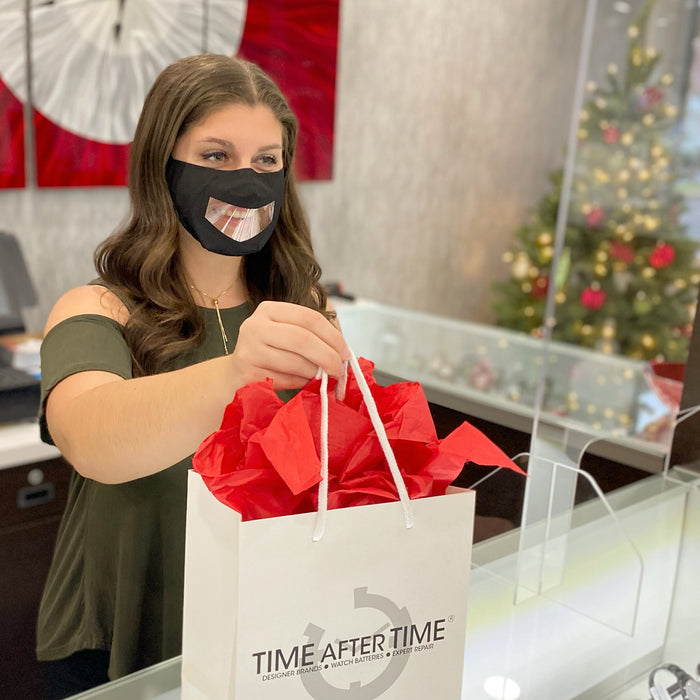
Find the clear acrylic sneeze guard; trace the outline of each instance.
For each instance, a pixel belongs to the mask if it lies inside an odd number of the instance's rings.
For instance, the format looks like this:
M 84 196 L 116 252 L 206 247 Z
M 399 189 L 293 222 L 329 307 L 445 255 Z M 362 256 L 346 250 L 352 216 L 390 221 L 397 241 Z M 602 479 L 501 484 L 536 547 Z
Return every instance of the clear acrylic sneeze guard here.
M 613 396 L 629 404 L 628 390 L 648 391 L 645 382 L 623 386 L 624 371 L 615 366 L 617 348 L 599 343 L 595 349 L 612 361 L 578 368 L 586 376 L 574 391 L 577 373 L 570 373 L 569 403 L 590 408 L 567 413 L 557 425 L 548 419 L 547 396 L 556 384 L 560 352 L 550 333 L 557 328 L 562 287 L 550 283 L 543 326 L 533 434 L 528 463 L 528 476 L 520 530 L 507 552 L 495 545 L 476 552 L 470 597 L 470 618 L 463 698 L 500 698 L 536 700 L 649 698 L 649 671 L 663 663 L 676 664 L 697 679 L 700 656 L 700 608 L 697 591 L 700 533 L 698 475 L 665 462 L 660 474 L 606 495 L 580 466 L 583 456 L 599 442 L 625 440 L 624 422 L 615 421 L 617 406 L 601 411 L 605 402 L 598 399 L 617 381 Z M 665 264 L 652 257 L 655 251 L 687 248 L 688 240 L 670 229 L 660 241 L 664 207 L 676 195 L 656 156 L 670 160 L 683 133 L 660 143 L 641 141 L 654 120 L 640 107 L 636 124 L 627 110 L 616 125 L 605 116 L 612 111 L 611 105 L 633 82 L 633 72 L 649 67 L 644 80 L 662 75 L 669 118 L 682 96 L 673 92 L 670 75 L 683 73 L 683 27 L 696 24 L 695 12 L 687 2 L 589 2 L 583 36 L 579 79 L 557 218 L 550 281 L 578 273 L 569 255 L 577 244 L 572 238 L 582 217 L 592 226 L 592 216 L 618 216 L 613 241 L 604 241 L 605 233 L 591 233 L 590 247 L 598 246 L 599 278 L 615 267 L 612 250 L 650 250 L 648 276 L 659 274 Z M 604 288 L 608 303 L 616 292 L 623 306 L 630 282 L 604 287 L 594 279 L 588 288 L 591 305 Z M 615 41 L 625 50 L 627 63 L 598 65 Z M 633 179 L 646 183 L 632 208 L 637 218 L 621 202 L 633 199 Z M 577 491 L 585 482 L 595 497 L 577 504 Z M 673 432 L 672 415 L 670 429 L 658 446 L 667 454 Z M 638 292 L 634 300 L 642 311 L 652 300 Z M 640 341 L 649 350 L 657 338 L 641 336 Z M 602 145 L 590 136 L 597 127 L 603 134 Z M 684 697 L 676 687 L 669 688 L 669 697 Z M 697 241 L 693 241 L 691 257 L 697 262 Z M 638 88 L 640 96 L 650 96 L 650 88 Z M 602 332 L 601 339 L 614 339 L 614 334 Z M 691 278 L 697 295 L 697 274 Z M 672 293 L 663 303 L 674 304 Z
M 689 299 L 697 299 L 699 224 L 692 219 L 699 203 L 700 157 L 687 154 L 692 135 L 679 116 L 682 105 L 700 115 L 700 92 L 695 99 L 687 84 L 692 39 L 697 29 L 697 6 L 680 0 L 589 1 L 583 31 L 580 67 L 556 225 L 542 331 L 538 336 L 443 319 L 363 301 L 337 310 L 345 333 L 356 352 L 376 360 L 378 371 L 421 382 L 430 400 L 499 423 L 507 415 L 511 427 L 534 426 L 527 462 L 528 473 L 520 527 L 475 545 L 469 595 L 468 635 L 462 698 L 470 700 L 650 700 L 649 674 L 662 664 L 675 664 L 697 680 L 700 660 L 700 597 L 697 593 L 700 567 L 700 474 L 668 461 L 674 427 L 685 414 L 660 402 L 650 371 L 650 358 L 663 356 L 685 362 L 674 314 L 692 316 Z M 582 283 L 581 304 L 593 308 L 605 297 L 618 314 L 599 326 L 569 323 L 582 342 L 556 338 L 551 331 L 567 328 L 561 297 L 569 281 L 585 276 L 573 252 L 582 242 L 573 238 L 584 228 L 594 257 L 593 277 Z M 606 494 L 580 465 L 593 452 L 651 473 L 645 478 Z M 658 297 L 646 283 L 663 279 L 674 253 L 688 262 L 687 279 L 668 280 Z M 646 314 L 656 306 L 668 315 L 668 338 L 644 330 Z M 675 205 L 680 191 L 688 198 L 690 213 L 678 217 Z M 623 348 L 623 320 L 639 331 Z M 639 281 L 629 272 L 641 257 L 649 263 L 636 268 Z M 679 687 L 670 687 L 669 697 L 682 698 Z M 526 282 L 543 278 L 542 268 Z

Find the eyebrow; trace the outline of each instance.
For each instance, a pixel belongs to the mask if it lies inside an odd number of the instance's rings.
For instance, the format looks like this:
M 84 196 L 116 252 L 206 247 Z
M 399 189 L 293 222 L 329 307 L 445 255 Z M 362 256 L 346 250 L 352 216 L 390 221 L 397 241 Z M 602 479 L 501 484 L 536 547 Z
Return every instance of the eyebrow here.
M 206 137 L 201 139 L 200 138 L 200 143 L 215 143 L 225 147 L 231 148 L 235 148 L 234 144 L 228 140 L 222 139 L 215 137 Z M 258 154 L 260 152 L 274 150 L 282 150 L 283 146 L 280 144 L 270 144 L 257 149 Z

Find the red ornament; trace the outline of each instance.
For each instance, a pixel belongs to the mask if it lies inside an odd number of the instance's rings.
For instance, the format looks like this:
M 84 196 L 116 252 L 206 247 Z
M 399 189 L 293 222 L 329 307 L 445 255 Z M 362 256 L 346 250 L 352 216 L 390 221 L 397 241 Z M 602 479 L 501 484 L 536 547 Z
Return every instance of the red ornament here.
M 649 257 L 649 263 L 653 268 L 658 269 L 664 268 L 672 264 L 675 258 L 675 249 L 670 244 L 664 243 L 656 245 Z
M 649 109 L 663 100 L 664 96 L 664 92 L 658 88 L 651 86 L 645 88 L 641 96 L 640 105 L 643 111 Z
M 549 281 L 549 277 L 545 275 L 541 275 L 535 279 L 532 286 L 531 297 L 537 299 L 546 297 L 548 289 Z
M 628 264 L 634 259 L 634 249 L 628 245 L 615 240 L 611 245 L 610 252 L 610 256 L 615 259 Z
M 617 142 L 620 134 L 619 129 L 615 126 L 610 126 L 604 130 L 602 135 L 603 141 L 607 144 L 613 144 Z
M 582 292 L 579 299 L 581 304 L 587 309 L 593 311 L 600 309 L 606 299 L 606 295 L 604 291 L 598 287 L 588 286 Z
M 605 213 L 603 209 L 599 207 L 595 207 L 587 214 L 585 220 L 587 225 L 593 228 L 599 227 L 603 222 L 605 218 Z

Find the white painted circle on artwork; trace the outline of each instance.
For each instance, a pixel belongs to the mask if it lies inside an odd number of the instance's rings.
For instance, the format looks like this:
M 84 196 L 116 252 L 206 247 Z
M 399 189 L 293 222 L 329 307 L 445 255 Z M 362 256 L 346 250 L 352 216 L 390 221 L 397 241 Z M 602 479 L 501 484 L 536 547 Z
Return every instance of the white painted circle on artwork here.
M 247 9 L 247 0 L 54 0 L 33 3 L 30 12 L 32 70 L 31 75 L 32 103 L 44 116 L 59 126 L 84 138 L 112 144 L 125 144 L 131 142 L 146 93 L 161 70 L 179 58 L 204 52 L 233 55 L 238 51 L 243 33 Z M 26 100 L 24 0 L 0 0 L 0 57 L 0 77 L 19 99 Z

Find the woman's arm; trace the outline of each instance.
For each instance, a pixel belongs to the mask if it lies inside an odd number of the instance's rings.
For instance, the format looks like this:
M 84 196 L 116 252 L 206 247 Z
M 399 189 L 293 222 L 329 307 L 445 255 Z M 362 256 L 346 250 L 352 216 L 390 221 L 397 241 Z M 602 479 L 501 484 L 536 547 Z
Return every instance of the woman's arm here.
M 107 483 L 119 483 L 155 473 L 192 454 L 204 438 L 219 427 L 224 410 L 237 389 L 251 382 L 272 378 L 275 389 L 299 388 L 314 376 L 319 366 L 333 376 L 341 375 L 348 352 L 341 333 L 320 314 L 305 307 L 279 302 L 265 302 L 241 325 L 238 342 L 232 354 L 167 373 L 126 380 L 109 372 L 85 371 L 70 375 L 52 389 L 46 404 L 47 423 L 55 444 L 70 463 L 84 476 Z M 64 319 L 77 314 L 96 313 L 124 322 L 126 310 L 111 293 L 99 287 L 81 287 L 68 293 L 58 302 L 49 316 L 46 331 Z

